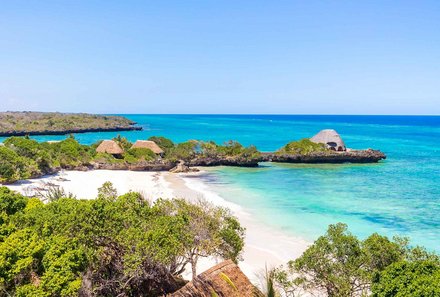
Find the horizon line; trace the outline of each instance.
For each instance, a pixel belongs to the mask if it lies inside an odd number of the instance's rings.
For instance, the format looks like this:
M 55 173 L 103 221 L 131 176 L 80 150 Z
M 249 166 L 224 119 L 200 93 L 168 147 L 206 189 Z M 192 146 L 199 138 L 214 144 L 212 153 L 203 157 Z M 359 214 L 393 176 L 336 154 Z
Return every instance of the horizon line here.
M 53 113 L 81 114 L 111 115 L 208 115 L 231 116 L 244 116 L 248 115 L 267 116 L 409 116 L 407 117 L 416 116 L 439 117 L 440 114 L 355 114 L 343 114 L 321 113 L 137 113 L 125 112 L 121 113 L 107 112 L 88 112 L 84 111 L 78 112 L 56 111 L 26 110 L 16 111 L 8 110 L 6 111 L 0 111 L 0 113 L 13 112 L 30 112 Z

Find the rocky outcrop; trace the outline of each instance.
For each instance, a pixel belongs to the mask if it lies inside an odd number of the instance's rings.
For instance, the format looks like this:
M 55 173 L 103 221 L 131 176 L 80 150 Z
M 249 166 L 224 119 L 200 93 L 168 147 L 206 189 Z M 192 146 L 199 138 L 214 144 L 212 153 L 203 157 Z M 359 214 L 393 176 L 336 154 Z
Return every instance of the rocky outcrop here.
M 234 157 L 197 157 L 186 162 L 187 166 L 227 166 L 248 167 L 257 167 L 259 162 L 263 160 L 261 157 L 256 158 Z
M 230 260 L 227 260 L 217 265 L 202 273 L 178 291 L 166 296 L 175 297 L 206 297 L 219 296 L 223 297 L 246 296 L 262 296 L 262 295 L 244 274 L 237 265 Z
M 110 163 L 98 162 L 94 162 L 91 164 L 93 169 L 118 170 L 144 171 L 167 171 L 175 167 L 177 163 L 168 161 L 159 160 L 154 162 L 140 162 L 131 164 L 124 162 Z
M 281 154 L 267 153 L 263 154 L 262 161 L 271 162 L 294 163 L 331 163 L 335 164 L 340 163 L 375 163 L 383 159 L 386 159 L 386 155 L 382 152 L 378 150 L 366 149 L 368 150 L 353 150 L 341 152 L 328 151 L 324 152 L 319 152 L 307 154 Z
M 180 160 L 178 164 L 173 168 L 169 170 L 172 173 L 183 173 L 196 172 L 200 171 L 196 168 L 192 168 L 184 164 L 186 163 L 182 160 Z
M 122 126 L 120 127 L 97 128 L 77 129 L 55 130 L 50 130 L 20 131 L 10 131 L 0 132 L 0 137 L 20 136 L 45 135 L 63 135 L 80 133 L 97 132 L 112 132 L 127 131 L 131 131 L 135 130 L 136 131 L 144 129 L 139 126 Z

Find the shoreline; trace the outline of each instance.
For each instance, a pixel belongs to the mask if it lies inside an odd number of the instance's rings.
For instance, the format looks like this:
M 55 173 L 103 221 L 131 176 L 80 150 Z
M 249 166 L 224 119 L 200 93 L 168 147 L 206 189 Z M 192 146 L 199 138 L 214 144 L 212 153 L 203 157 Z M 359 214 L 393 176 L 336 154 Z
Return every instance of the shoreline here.
M 148 199 L 153 201 L 159 198 L 170 199 L 176 197 L 192 201 L 203 198 L 217 206 L 227 207 L 238 219 L 241 225 L 246 228 L 245 245 L 243 252 L 243 261 L 238 262 L 240 267 L 250 280 L 256 283 L 260 282 L 266 267 L 269 269 L 284 264 L 301 255 L 310 243 L 298 237 L 294 237 L 272 227 L 266 226 L 253 216 L 248 213 L 239 205 L 228 201 L 215 192 L 211 191 L 207 185 L 197 178 L 188 178 L 188 174 L 177 174 L 166 172 L 159 172 L 96 170 L 89 171 L 66 171 L 36 179 L 26 180 L 5 186 L 24 194 L 29 194 L 30 189 L 49 182 L 59 185 L 67 192 L 76 195 L 78 199 L 95 199 L 97 195 L 97 189 L 106 181 L 112 182 L 119 195 L 123 194 L 131 190 L 140 192 Z M 219 263 L 221 259 L 209 258 L 202 258 L 198 264 L 198 274 Z M 183 274 L 184 279 L 191 279 L 190 267 Z M 198 172 L 191 175 L 202 174 Z
M 179 191 L 190 191 L 198 196 L 195 198 L 202 198 L 218 206 L 226 207 L 231 210 L 232 214 L 237 217 L 241 225 L 246 228 L 245 240 L 245 244 L 243 252 L 243 260 L 239 264 L 240 268 L 252 282 L 257 283 L 261 281 L 261 276 L 264 275 L 265 269 L 270 269 L 285 264 L 290 260 L 298 258 L 306 249 L 311 243 L 299 237 L 292 236 L 271 226 L 268 226 L 259 221 L 256 217 L 247 212 L 242 206 L 228 201 L 217 193 L 213 191 L 204 183 L 200 179 L 192 178 L 188 178 L 188 175 L 182 175 L 178 176 L 166 175 L 165 180 L 169 181 L 175 187 L 180 185 L 174 179 L 180 179 L 184 184 L 185 189 L 180 188 Z M 180 192 L 175 190 L 175 194 L 179 197 L 186 198 L 181 196 L 186 192 Z M 191 175 L 197 175 L 204 173 L 202 171 Z
M 112 132 L 135 131 L 140 131 L 144 129 L 140 126 L 128 126 L 126 127 L 122 127 L 100 128 L 74 129 L 62 130 L 57 130 L 35 131 L 26 131 L 4 132 L 0 132 L 0 137 L 26 136 L 33 136 L 56 135 L 60 135 L 77 134 L 81 133 L 102 132 Z

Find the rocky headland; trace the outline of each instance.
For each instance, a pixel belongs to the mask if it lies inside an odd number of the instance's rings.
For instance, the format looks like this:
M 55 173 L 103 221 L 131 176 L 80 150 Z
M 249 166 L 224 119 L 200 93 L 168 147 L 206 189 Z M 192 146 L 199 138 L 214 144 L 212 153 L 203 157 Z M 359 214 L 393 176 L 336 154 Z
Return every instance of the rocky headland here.
M 142 127 L 136 125 L 136 123 L 122 116 L 114 116 L 87 114 L 82 113 L 78 114 L 72 113 L 44 112 L 0 112 L 0 137 L 35 135 L 63 135 L 75 133 L 98 132 L 108 132 L 123 131 L 142 130 Z

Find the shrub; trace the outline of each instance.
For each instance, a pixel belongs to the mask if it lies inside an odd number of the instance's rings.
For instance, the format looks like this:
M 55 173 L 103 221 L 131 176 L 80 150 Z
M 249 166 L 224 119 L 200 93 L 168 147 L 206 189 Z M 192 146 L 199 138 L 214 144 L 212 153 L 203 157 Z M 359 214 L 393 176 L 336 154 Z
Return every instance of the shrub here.
M 44 204 L 34 199 L 29 199 L 0 187 L 0 204 L 5 220 L 0 223 L 3 231 L 5 226 L 12 226 L 0 241 L 0 286 L 3 294 L 14 296 L 162 296 L 179 289 L 183 284 L 178 278 L 190 259 L 195 263 L 200 256 L 217 256 L 237 259 L 243 246 L 243 230 L 235 219 L 222 209 L 202 204 L 191 204 L 183 200 L 158 201 L 153 206 L 139 194 L 131 192 L 118 197 L 116 191 L 110 183 L 105 183 L 99 190 L 98 200 L 78 200 L 70 198 L 62 198 Z
M 4 146 L 0 146 L 0 183 L 9 183 L 17 181 L 17 180 L 29 178 L 39 172 L 37 164 L 32 160 L 28 158 L 22 157 L 14 151 L 9 148 Z
M 402 240 L 391 241 L 385 237 L 374 234 L 362 242 L 347 230 L 347 225 L 340 223 L 335 225 L 330 225 L 326 234 L 320 237 L 297 259 L 289 262 L 287 269 L 279 268 L 276 274 L 277 282 L 285 292 L 294 292 L 299 289 L 303 289 L 309 292 L 319 292 L 327 296 L 363 296 L 369 292 L 374 278 L 388 266 L 404 259 L 405 255 L 405 247 L 401 245 Z
M 132 146 L 133 145 L 127 138 L 123 137 L 120 136 L 122 135 L 116 135 L 118 136 L 112 139 L 117 142 L 121 148 L 125 151 L 129 150 Z
M 152 160 L 156 159 L 156 155 L 151 149 L 145 148 L 131 148 L 133 149 L 129 149 L 126 154 L 128 154 L 134 157 L 139 160 L 140 159 L 147 160 Z
M 197 152 L 196 149 L 198 145 L 198 141 L 186 141 L 188 142 L 179 143 L 177 146 L 170 150 L 169 155 L 168 153 L 168 158 L 172 160 L 177 160 L 181 159 L 184 160 L 188 160 L 196 156 Z
M 289 143 L 279 150 L 278 149 L 277 153 L 282 154 L 310 154 L 316 152 L 322 152 L 327 151 L 324 145 L 319 143 L 315 143 L 306 138 L 298 141 L 293 141 Z
M 401 261 L 386 268 L 380 275 L 372 287 L 372 296 L 377 297 L 409 297 L 432 296 L 440 296 L 440 262 L 431 260 L 420 260 L 415 262 L 405 261 Z
M 148 139 L 149 140 L 155 142 L 165 153 L 169 152 L 171 149 L 175 147 L 175 144 L 169 139 L 162 136 L 153 136 Z

